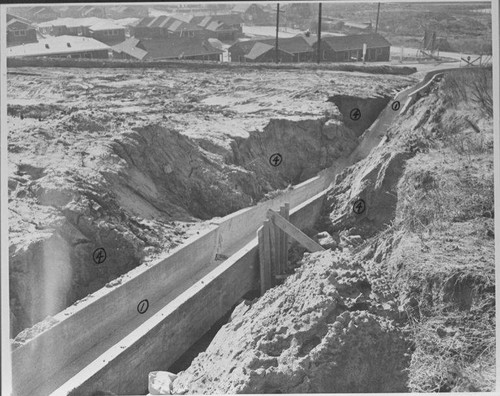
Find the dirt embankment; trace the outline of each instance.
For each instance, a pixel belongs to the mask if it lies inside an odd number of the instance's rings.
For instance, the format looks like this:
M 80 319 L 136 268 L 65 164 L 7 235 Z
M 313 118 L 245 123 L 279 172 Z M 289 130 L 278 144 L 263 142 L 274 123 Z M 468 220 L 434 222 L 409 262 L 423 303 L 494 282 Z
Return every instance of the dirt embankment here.
M 212 342 L 174 382 L 174 393 L 268 393 L 408 391 L 492 391 L 495 387 L 495 325 L 493 163 L 493 123 L 488 105 L 491 92 L 491 70 L 461 71 L 448 74 L 391 126 L 385 141 L 366 158 L 338 175 L 325 204 L 323 218 L 309 234 L 316 235 L 329 251 L 304 256 L 296 273 L 260 298 L 237 306 L 230 322 L 222 328 Z M 355 214 L 353 204 L 361 198 L 366 203 L 365 210 Z
M 316 253 L 305 258 L 302 267 L 282 285 L 274 288 L 252 304 L 243 303 L 236 308 L 229 323 L 220 330 L 206 351 L 199 355 L 187 371 L 182 372 L 174 384 L 173 394 L 196 393 L 208 394 L 221 393 L 270 393 L 395 392 L 405 390 L 406 375 L 403 370 L 408 364 L 407 346 L 401 333 L 384 314 L 384 308 L 373 303 L 370 297 L 370 286 L 360 265 L 343 253 L 328 251 L 324 253 Z
M 337 92 L 343 94 L 349 86 L 344 79 L 325 89 L 323 79 L 334 81 L 337 75 L 322 71 L 313 77 L 297 72 L 297 86 L 290 88 L 279 83 L 280 71 L 236 74 L 229 72 L 209 80 L 205 74 L 179 70 L 175 78 L 160 71 L 142 71 L 108 74 L 98 71 L 29 69 L 9 76 L 9 168 L 11 332 L 12 336 L 105 286 L 119 283 L 118 277 L 142 263 L 150 261 L 179 244 L 204 226 L 199 220 L 225 215 L 268 197 L 270 193 L 310 178 L 337 158 L 347 156 L 357 144 L 357 133 L 345 126 L 343 114 L 326 98 Z M 369 90 L 370 95 L 386 95 L 411 83 L 409 78 L 380 76 Z M 275 151 L 283 156 L 283 164 L 272 167 L 268 160 Z M 366 77 L 353 77 L 355 90 L 366 89 Z M 94 253 L 101 248 L 105 248 L 106 258 L 98 254 L 96 263 Z

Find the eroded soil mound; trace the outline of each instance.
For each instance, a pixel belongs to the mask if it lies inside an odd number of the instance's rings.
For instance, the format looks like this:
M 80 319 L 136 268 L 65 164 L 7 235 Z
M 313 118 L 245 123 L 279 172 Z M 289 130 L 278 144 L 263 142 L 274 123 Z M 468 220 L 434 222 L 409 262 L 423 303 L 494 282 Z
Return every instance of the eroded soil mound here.
M 361 266 L 348 255 L 328 251 L 307 256 L 300 269 L 283 284 L 271 290 L 253 304 L 243 303 L 235 309 L 231 321 L 220 330 L 206 351 L 198 356 L 187 370 L 181 373 L 175 381 L 173 394 L 196 393 L 208 394 L 225 393 L 394 392 L 405 391 L 406 375 L 403 369 L 408 363 L 407 345 L 401 333 L 391 322 L 389 312 L 384 310 L 384 306 L 373 301 L 370 294 L 370 286 Z

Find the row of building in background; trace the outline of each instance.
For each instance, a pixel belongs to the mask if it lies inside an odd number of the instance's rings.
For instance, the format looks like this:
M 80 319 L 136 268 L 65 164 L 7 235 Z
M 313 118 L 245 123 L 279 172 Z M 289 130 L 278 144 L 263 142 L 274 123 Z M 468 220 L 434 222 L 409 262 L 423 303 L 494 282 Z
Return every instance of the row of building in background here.
M 88 37 L 96 39 L 109 45 L 113 45 L 124 41 L 128 37 L 134 37 L 142 39 L 152 39 L 159 38 L 163 39 L 176 38 L 198 38 L 202 39 L 215 38 L 222 41 L 234 41 L 243 35 L 242 28 L 244 21 L 242 17 L 237 14 L 192 16 L 184 15 L 169 16 L 163 15 L 152 17 L 135 18 L 131 17 L 113 20 L 100 18 L 95 16 L 80 18 L 67 17 L 39 23 L 35 25 L 27 19 L 8 13 L 7 24 L 7 47 L 37 42 L 39 38 L 44 38 L 48 36 L 60 36 L 67 35 Z
M 51 21 L 60 18 L 87 18 L 91 17 L 117 19 L 130 18 L 141 18 L 150 16 L 150 9 L 148 5 L 126 5 L 108 6 L 87 5 L 79 6 L 60 6 L 56 7 L 44 6 L 22 7 L 9 7 L 9 12 L 36 23 Z M 206 8 L 210 5 L 197 4 L 197 5 L 187 3 L 181 4 L 161 6 L 154 5 L 166 12 L 193 15 L 233 14 L 240 15 L 246 23 L 261 24 L 265 25 L 272 22 L 275 17 L 270 6 L 264 7 L 257 4 L 247 3 L 241 3 L 234 5 L 229 4 L 211 5 L 218 8 Z
M 306 62 L 316 59 L 317 45 L 315 34 L 300 34 L 294 37 L 280 38 L 276 52 L 274 37 L 250 40 L 244 37 L 243 27 L 248 19 L 255 21 L 262 9 L 251 4 L 238 4 L 228 14 L 194 15 L 187 13 L 179 13 L 172 16 L 165 15 L 136 17 L 130 16 L 118 19 L 107 19 L 97 16 L 96 7 L 87 6 L 73 7 L 72 13 L 84 13 L 85 17 L 64 17 L 35 24 L 26 18 L 7 14 L 7 57 L 26 57 L 113 58 L 136 60 L 158 60 L 175 59 L 240 62 L 271 62 L 276 60 L 277 55 L 279 62 Z M 320 57 L 322 61 L 337 62 L 360 61 L 389 61 L 390 45 L 381 35 L 374 33 L 363 34 L 329 36 L 325 34 L 322 39 Z M 133 5 L 116 8 L 115 16 L 133 15 Z M 30 7 L 31 12 L 35 9 L 42 10 L 36 7 Z
M 319 56 L 321 61 L 332 62 L 366 61 L 370 62 L 390 60 L 390 43 L 379 34 L 375 33 L 343 36 L 323 36 L 321 39 Z M 289 38 L 278 39 L 278 61 L 288 63 L 317 61 L 318 49 L 318 41 L 316 35 L 304 34 Z M 272 62 L 276 60 L 276 52 L 275 39 L 262 39 L 237 42 L 228 49 L 231 62 Z

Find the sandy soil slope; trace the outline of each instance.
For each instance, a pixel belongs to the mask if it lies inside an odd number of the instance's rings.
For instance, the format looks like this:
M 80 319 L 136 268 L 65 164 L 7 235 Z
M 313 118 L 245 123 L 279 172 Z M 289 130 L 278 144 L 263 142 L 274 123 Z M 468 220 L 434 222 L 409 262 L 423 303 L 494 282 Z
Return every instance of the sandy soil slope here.
M 304 180 L 354 149 L 360 130 L 347 122 L 347 111 L 327 100 L 333 97 L 355 97 L 359 106 L 376 101 L 387 101 L 398 91 L 414 82 L 413 77 L 323 71 L 277 70 L 226 70 L 194 71 L 178 67 L 164 70 L 12 68 L 8 75 L 9 228 L 10 232 L 11 336 L 68 306 L 138 265 L 177 245 L 204 226 L 201 220 L 224 215 L 263 199 L 270 192 Z M 284 156 L 282 167 L 270 167 L 269 156 L 278 151 Z M 106 249 L 106 261 L 96 264 L 92 254 L 99 248 Z M 366 118 L 375 119 L 377 114 L 366 114 Z
M 269 290 L 261 298 L 244 302 L 236 308 L 231 319 L 219 332 L 205 351 L 196 357 L 190 367 L 179 373 L 173 384 L 173 393 L 250 393 L 491 391 L 495 389 L 495 325 L 493 161 L 493 121 L 491 115 L 491 70 L 456 71 L 435 82 L 429 93 L 418 100 L 405 115 L 398 116 L 387 132 L 386 139 L 364 159 L 340 173 L 328 194 L 323 217 L 309 234 L 317 237 L 328 251 L 304 255 L 297 270 L 281 285 Z M 365 201 L 365 211 L 353 212 L 353 203 L 360 199 Z

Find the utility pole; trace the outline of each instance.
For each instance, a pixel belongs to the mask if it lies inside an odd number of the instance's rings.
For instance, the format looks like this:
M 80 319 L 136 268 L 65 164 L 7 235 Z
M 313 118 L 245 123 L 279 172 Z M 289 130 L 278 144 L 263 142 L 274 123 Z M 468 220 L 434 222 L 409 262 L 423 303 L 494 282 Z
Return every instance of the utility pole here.
M 377 33 L 378 29 L 379 20 L 380 6 L 380 1 L 378 4 L 377 15 L 376 22 L 375 33 Z
M 279 3 L 277 3 L 276 23 L 276 30 L 275 49 L 275 63 L 278 63 L 279 59 L 278 39 L 279 23 L 279 15 L 280 11 L 279 7 Z
M 319 3 L 318 23 L 317 38 L 317 61 L 318 65 L 320 63 L 321 55 L 321 48 L 320 50 L 321 44 L 321 29 L 322 9 L 322 3 Z

